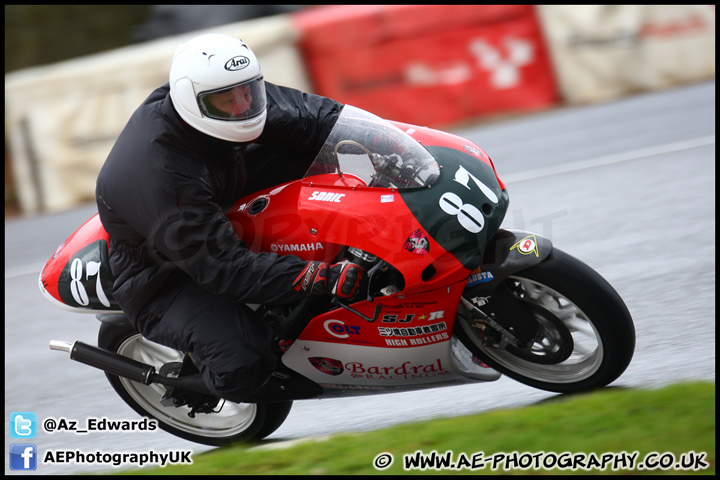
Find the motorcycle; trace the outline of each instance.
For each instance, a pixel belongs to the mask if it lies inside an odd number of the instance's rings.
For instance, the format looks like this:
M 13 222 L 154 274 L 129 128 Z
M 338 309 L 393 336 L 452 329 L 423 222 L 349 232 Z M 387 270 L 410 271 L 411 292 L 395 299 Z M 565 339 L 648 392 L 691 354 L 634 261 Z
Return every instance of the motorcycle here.
M 277 339 L 278 366 L 264 386 L 245 403 L 235 403 L 215 398 L 197 378 L 192 352 L 182 352 L 149 341 L 133 328 L 112 296 L 113 277 L 108 264 L 108 236 L 96 214 L 70 236 L 54 253 L 40 273 L 40 291 L 54 304 L 76 312 L 95 313 L 100 322 L 97 346 L 52 340 L 49 348 L 68 352 L 71 359 L 103 370 L 116 393 L 140 415 L 155 418 L 162 429 L 187 440 L 210 445 L 265 438 L 281 426 L 297 400 L 367 395 L 497 381 L 503 374 L 524 384 L 552 392 L 577 392 L 606 386 L 618 378 L 628 366 L 634 353 L 635 329 L 627 307 L 611 285 L 587 265 L 554 247 L 550 240 L 532 232 L 500 228 L 509 204 L 508 194 L 490 158 L 480 147 L 461 137 L 433 129 L 385 120 L 355 107 L 345 106 L 333 130 L 304 177 L 240 198 L 226 213 L 236 232 L 250 249 L 331 262 L 347 260 L 362 266 L 366 273 L 356 298 L 310 297 L 292 306 L 252 305 L 270 323 L 281 326 Z

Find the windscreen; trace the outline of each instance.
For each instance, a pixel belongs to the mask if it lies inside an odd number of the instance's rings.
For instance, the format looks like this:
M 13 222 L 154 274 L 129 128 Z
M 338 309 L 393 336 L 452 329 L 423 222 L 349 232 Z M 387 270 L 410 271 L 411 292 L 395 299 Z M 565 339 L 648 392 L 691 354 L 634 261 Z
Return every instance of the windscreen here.
M 331 174 L 341 177 L 350 175 L 364 183 L 367 187 L 392 188 L 400 190 L 426 187 L 435 182 L 439 176 L 439 165 L 429 151 L 410 136 L 390 123 L 374 115 L 352 106 L 346 105 L 323 147 L 305 176 L 306 179 L 320 175 Z M 316 184 L 323 182 L 314 177 L 311 181 Z

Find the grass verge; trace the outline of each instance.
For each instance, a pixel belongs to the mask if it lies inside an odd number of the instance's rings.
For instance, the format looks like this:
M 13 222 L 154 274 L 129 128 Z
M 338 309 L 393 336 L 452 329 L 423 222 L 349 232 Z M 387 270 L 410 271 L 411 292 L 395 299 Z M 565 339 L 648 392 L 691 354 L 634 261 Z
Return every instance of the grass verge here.
M 407 424 L 365 433 L 343 434 L 300 442 L 266 443 L 262 446 L 243 444 L 220 448 L 192 457 L 193 465 L 178 465 L 118 472 L 123 474 L 198 475 L 279 475 L 416 474 L 644 474 L 715 474 L 715 382 L 690 382 L 654 389 L 608 389 L 585 394 L 557 397 L 543 403 L 518 409 L 493 411 L 474 415 Z M 416 459 L 418 468 L 422 459 L 443 462 L 445 466 L 405 469 L 407 459 Z M 375 469 L 374 462 L 387 463 L 389 456 L 394 457 L 391 466 L 381 470 Z M 683 463 L 706 468 L 696 470 L 683 468 Z

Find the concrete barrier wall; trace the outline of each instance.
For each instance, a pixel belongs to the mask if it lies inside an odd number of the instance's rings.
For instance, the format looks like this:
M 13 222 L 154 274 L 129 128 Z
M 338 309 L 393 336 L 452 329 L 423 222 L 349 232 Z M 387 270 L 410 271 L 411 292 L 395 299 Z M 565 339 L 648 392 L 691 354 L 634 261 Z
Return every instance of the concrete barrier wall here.
M 635 92 L 666 88 L 715 77 L 715 5 L 595 5 L 573 6 L 544 5 L 536 7 L 553 61 L 554 70 L 562 100 L 570 105 L 610 100 Z
M 317 7 L 303 12 L 236 23 L 210 30 L 240 37 L 254 49 L 269 81 L 325 95 L 401 122 L 447 128 L 455 123 L 505 113 L 520 113 L 559 105 L 607 101 L 629 94 L 715 78 L 715 6 L 623 5 L 549 6 L 344 5 Z M 166 81 L 175 46 L 203 30 L 39 68 L 30 69 L 6 75 L 6 131 L 21 208 L 25 213 L 63 210 L 94 198 L 96 175 L 129 116 L 152 90 Z

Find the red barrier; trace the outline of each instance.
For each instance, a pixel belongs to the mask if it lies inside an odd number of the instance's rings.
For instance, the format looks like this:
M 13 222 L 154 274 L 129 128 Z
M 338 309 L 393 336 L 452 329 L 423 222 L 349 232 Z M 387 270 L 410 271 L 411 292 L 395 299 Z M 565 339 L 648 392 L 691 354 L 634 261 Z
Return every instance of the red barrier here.
M 313 8 L 294 14 L 294 20 L 301 33 L 299 44 L 316 93 L 368 110 L 387 118 L 420 125 L 438 126 L 484 115 L 541 108 L 556 103 L 558 98 L 552 70 L 533 5 L 366 5 L 342 5 Z

